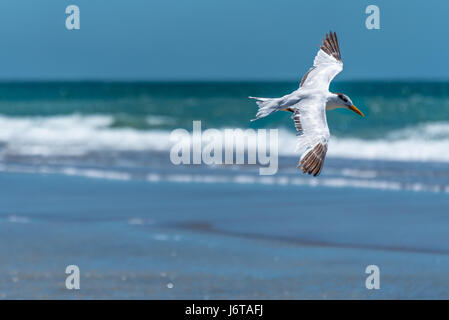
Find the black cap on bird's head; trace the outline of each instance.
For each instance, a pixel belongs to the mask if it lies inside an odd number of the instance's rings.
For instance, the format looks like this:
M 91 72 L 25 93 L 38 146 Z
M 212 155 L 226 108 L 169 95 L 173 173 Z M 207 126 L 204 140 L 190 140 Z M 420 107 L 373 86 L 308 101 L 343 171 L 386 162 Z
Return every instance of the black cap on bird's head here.
M 350 98 L 346 95 L 342 93 L 335 93 L 338 97 L 340 103 L 345 107 L 358 114 L 363 117 L 364 117 L 364 114 L 356 107 L 354 105 Z

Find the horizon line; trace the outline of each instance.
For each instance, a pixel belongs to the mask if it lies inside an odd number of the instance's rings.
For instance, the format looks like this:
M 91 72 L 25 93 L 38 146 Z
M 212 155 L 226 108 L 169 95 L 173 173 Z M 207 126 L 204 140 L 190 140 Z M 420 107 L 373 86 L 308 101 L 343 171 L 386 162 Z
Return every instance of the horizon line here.
M 244 78 L 240 79 L 236 78 L 235 79 L 229 78 L 224 79 L 214 78 L 189 78 L 155 79 L 147 78 L 149 79 L 113 78 L 108 79 L 104 78 L 30 78 L 16 79 L 0 78 L 0 84 L 13 83 L 93 83 L 271 83 L 287 83 L 300 82 L 300 79 L 275 78 L 271 79 L 256 79 Z M 420 82 L 424 83 L 435 82 L 449 82 L 449 78 L 374 78 L 370 79 L 366 78 L 355 78 L 353 79 L 334 80 L 333 83 L 349 83 L 358 82 L 362 83 L 371 82 Z

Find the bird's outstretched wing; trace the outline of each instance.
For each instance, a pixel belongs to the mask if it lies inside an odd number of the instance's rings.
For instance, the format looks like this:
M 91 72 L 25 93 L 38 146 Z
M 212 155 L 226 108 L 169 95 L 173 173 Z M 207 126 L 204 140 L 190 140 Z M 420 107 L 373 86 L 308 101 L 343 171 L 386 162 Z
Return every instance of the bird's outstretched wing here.
M 314 88 L 328 90 L 330 83 L 336 75 L 342 71 L 343 67 L 338 40 L 335 32 L 330 32 L 322 42 L 320 49 L 315 57 L 313 67 L 305 74 L 300 83 L 300 87 L 313 89 Z
M 299 101 L 292 109 L 293 113 L 292 118 L 298 133 L 297 151 L 299 151 L 302 155 L 297 167 L 301 167 L 303 171 L 316 176 L 320 173 L 323 166 L 324 160 L 327 150 L 327 146 L 330 135 L 326 118 L 325 103 L 323 100 L 315 98 L 310 98 Z
M 309 151 L 302 157 L 297 166 L 301 168 L 304 173 L 313 174 L 313 176 L 319 175 L 322 169 L 324 163 L 324 159 L 327 151 L 327 143 L 320 142 L 316 144 L 314 148 Z

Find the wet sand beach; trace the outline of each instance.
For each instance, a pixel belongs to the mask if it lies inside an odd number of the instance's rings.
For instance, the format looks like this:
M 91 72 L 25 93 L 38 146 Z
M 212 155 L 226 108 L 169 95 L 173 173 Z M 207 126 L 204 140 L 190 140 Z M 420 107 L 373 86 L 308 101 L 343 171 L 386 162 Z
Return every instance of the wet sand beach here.
M 364 298 L 387 299 L 449 298 L 449 236 L 447 231 L 449 199 L 445 193 L 296 186 L 279 186 L 245 183 L 185 183 L 105 180 L 58 175 L 2 173 L 0 179 L 3 191 L 0 200 L 0 232 L 2 236 L 0 248 L 0 298 L 53 298 L 222 299 L 345 299 Z M 65 289 L 65 267 L 72 264 L 79 266 L 81 274 L 81 290 Z M 372 263 L 380 267 L 381 290 L 365 289 L 365 268 Z

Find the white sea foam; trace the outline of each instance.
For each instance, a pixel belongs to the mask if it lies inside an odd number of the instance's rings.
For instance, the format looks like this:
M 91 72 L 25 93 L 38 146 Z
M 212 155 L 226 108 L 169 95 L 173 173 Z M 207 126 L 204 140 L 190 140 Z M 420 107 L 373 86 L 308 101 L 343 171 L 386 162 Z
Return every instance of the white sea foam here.
M 359 178 L 333 177 L 322 177 L 319 179 L 310 179 L 310 177 L 266 176 L 258 176 L 242 174 L 231 176 L 209 175 L 175 174 L 164 174 L 166 175 L 152 174 L 158 176 L 157 181 L 165 181 L 183 183 L 227 183 L 250 184 L 285 185 L 293 185 L 319 187 L 317 186 L 340 188 L 360 188 L 384 190 L 399 190 L 422 191 L 445 192 L 449 192 L 449 186 L 431 185 L 419 182 L 409 183 L 403 183 L 396 181 L 374 180 Z M 153 178 L 149 181 L 155 181 Z
M 20 118 L 0 116 L 0 142 L 5 145 L 3 152 L 20 155 L 61 156 L 72 156 L 83 155 L 89 152 L 106 150 L 117 151 L 127 151 L 168 150 L 171 145 L 169 138 L 169 132 L 156 130 L 150 131 L 141 131 L 130 128 L 111 128 L 110 126 L 113 122 L 113 116 L 96 115 L 92 116 L 69 115 L 67 116 L 37 117 Z
M 129 173 L 110 170 L 100 169 L 91 169 L 73 167 L 69 167 L 71 166 L 59 168 L 60 167 L 42 166 L 32 166 L 10 165 L 4 165 L 0 167 L 0 172 L 12 172 L 29 173 L 52 174 L 60 174 L 70 176 L 75 176 L 91 178 L 99 179 L 128 181 L 132 179 L 132 177 Z
M 110 127 L 114 120 L 112 116 L 104 115 L 96 115 L 84 116 L 75 114 L 74 115 L 43 117 L 12 117 L 0 116 L 0 155 L 45 156 L 78 156 L 97 151 L 169 151 L 173 144 L 170 140 L 170 130 L 139 130 L 131 128 L 118 128 Z M 449 122 L 423 124 L 391 132 L 382 139 L 371 140 L 355 138 L 341 138 L 332 136 L 327 157 L 379 160 L 408 161 L 430 161 L 449 162 Z M 295 155 L 295 148 L 297 137 L 294 132 L 283 129 L 279 131 L 279 155 Z
M 390 132 L 384 138 L 380 139 L 341 138 L 332 136 L 329 144 L 328 157 L 376 160 L 407 161 L 418 161 L 449 162 L 449 122 L 434 123 L 422 124 L 415 126 Z M 283 132 L 279 134 L 281 155 L 292 155 L 292 146 L 297 138 L 292 132 Z
M 21 216 L 13 215 L 12 215 L 8 217 L 8 221 L 12 223 L 28 223 L 30 222 L 29 218 Z
M 385 190 L 401 190 L 442 192 L 449 193 L 449 185 L 445 185 L 419 182 L 404 182 L 389 180 L 375 179 L 376 175 L 370 170 L 360 170 L 344 169 L 340 172 L 340 176 L 323 176 L 318 179 L 312 179 L 308 176 L 300 177 L 293 175 L 262 176 L 242 173 L 226 175 L 218 174 L 160 173 L 153 172 L 142 177 L 134 177 L 137 179 L 143 179 L 153 183 L 163 182 L 184 183 L 203 183 L 210 184 L 225 183 L 248 184 L 279 185 L 294 185 L 316 187 L 318 186 L 340 188 L 363 188 Z M 44 174 L 59 174 L 71 176 L 77 176 L 89 178 L 115 180 L 123 180 L 128 181 L 134 179 L 129 173 L 108 170 L 96 169 L 83 169 L 71 167 L 56 168 L 48 167 L 34 167 L 4 166 L 0 171 L 9 172 L 46 173 Z M 151 224 L 155 222 L 151 220 L 144 221 L 140 218 L 132 218 L 127 222 L 132 225 Z M 9 216 L 9 222 L 25 223 L 28 222 L 28 218 L 13 216 Z
M 114 180 L 122 180 L 126 181 L 131 179 L 130 174 L 122 172 L 112 171 L 108 170 L 88 169 L 82 169 L 71 167 L 67 167 L 69 168 L 64 168 L 60 170 L 53 170 L 53 172 L 49 171 L 48 173 L 58 173 L 66 175 L 75 176 L 81 176 L 91 178 L 103 179 Z

